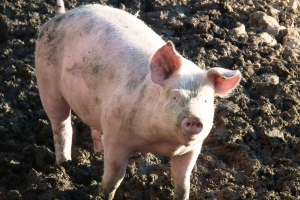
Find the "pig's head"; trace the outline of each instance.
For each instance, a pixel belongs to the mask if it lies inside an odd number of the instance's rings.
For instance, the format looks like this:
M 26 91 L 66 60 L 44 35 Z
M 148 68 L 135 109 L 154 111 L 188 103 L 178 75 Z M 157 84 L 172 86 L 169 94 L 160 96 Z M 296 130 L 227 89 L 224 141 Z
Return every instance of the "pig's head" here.
M 211 129 L 213 123 L 214 109 L 214 96 L 224 97 L 237 86 L 241 78 L 241 73 L 237 70 L 229 70 L 221 68 L 212 68 L 208 71 L 204 71 L 191 62 L 179 55 L 171 42 L 168 42 L 158 50 L 152 57 L 150 62 L 151 80 L 158 85 L 160 92 L 160 96 L 157 104 L 158 108 L 154 109 L 160 111 L 157 123 L 160 124 L 161 134 L 165 135 L 168 139 L 183 145 L 191 145 L 205 139 Z

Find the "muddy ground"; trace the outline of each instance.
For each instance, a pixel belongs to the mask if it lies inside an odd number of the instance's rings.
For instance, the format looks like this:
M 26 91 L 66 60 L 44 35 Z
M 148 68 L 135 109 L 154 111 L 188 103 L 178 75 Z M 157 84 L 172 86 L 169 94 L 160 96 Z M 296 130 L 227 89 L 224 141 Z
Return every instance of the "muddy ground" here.
M 121 0 L 79 1 L 71 0 L 65 2 L 67 9 L 90 3 L 100 3 L 123 9 L 133 14 L 139 13 L 139 17 L 165 39 L 173 41 L 178 51 L 201 67 L 208 69 L 212 67 L 220 66 L 230 69 L 239 69 L 244 76 L 239 87 L 228 99 L 216 99 L 216 114 L 212 131 L 204 143 L 203 148 L 192 174 L 190 199 L 296 199 L 300 199 L 300 82 L 299 45 L 288 47 L 284 37 L 291 32 L 298 37 L 300 24 L 300 7 L 292 3 L 297 1 L 211 0 L 152 0 Z M 63 200 L 90 199 L 97 199 L 96 190 L 103 172 L 103 156 L 94 154 L 89 128 L 73 115 L 74 129 L 73 162 L 56 167 L 51 128 L 40 101 L 34 73 L 34 49 L 38 31 L 45 22 L 54 16 L 55 0 L 1 0 L 0 7 L 0 200 L 29 199 L 59 199 Z M 159 199 L 172 199 L 173 189 L 171 180 L 169 159 L 161 156 L 149 154 L 143 155 L 137 154 L 130 159 L 125 178 L 117 192 L 116 199 L 146 200 Z M 261 35 L 267 30 L 266 25 L 253 16 L 254 11 L 260 11 L 275 18 L 280 25 L 290 29 L 272 37 L 272 42 L 262 39 Z M 246 33 L 240 34 L 233 30 L 242 24 L 246 25 Z

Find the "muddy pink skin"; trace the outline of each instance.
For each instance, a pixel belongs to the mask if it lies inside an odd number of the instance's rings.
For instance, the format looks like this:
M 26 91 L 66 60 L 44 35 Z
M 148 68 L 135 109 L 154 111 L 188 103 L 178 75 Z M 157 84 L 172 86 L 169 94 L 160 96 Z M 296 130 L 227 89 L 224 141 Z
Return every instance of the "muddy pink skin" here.
M 123 11 L 98 5 L 88 5 L 64 13 L 64 9 L 60 9 L 59 14 L 44 25 L 39 34 L 36 49 L 36 73 L 41 99 L 45 110 L 51 122 L 54 136 L 56 159 L 57 165 L 71 159 L 72 128 L 70 118 L 71 108 L 86 123 L 91 126 L 95 152 L 100 152 L 104 150 L 104 173 L 100 191 L 100 195 L 106 199 L 113 199 L 114 194 L 125 174 L 128 159 L 133 152 L 149 152 L 171 157 L 171 167 L 174 186 L 174 199 L 189 199 L 190 174 L 200 152 L 203 141 L 207 136 L 212 126 L 214 111 L 214 96 L 224 97 L 237 86 L 241 77 L 240 72 L 218 68 L 213 68 L 207 71 L 203 71 L 196 65 L 179 55 L 170 41 L 166 43 L 155 33 L 142 22 L 135 17 Z

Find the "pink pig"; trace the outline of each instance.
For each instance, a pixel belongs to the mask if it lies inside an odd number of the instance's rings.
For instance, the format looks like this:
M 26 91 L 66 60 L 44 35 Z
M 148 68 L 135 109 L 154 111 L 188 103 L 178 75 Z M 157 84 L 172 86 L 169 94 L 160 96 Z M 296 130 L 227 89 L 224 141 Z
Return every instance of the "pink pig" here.
M 100 195 L 105 199 L 112 199 L 125 174 L 128 159 L 133 152 L 153 153 L 171 157 L 171 169 L 175 190 L 173 199 L 189 199 L 190 175 L 197 158 L 200 152 L 203 141 L 209 133 L 213 124 L 214 108 L 214 96 L 224 97 L 237 86 L 241 78 L 240 71 L 220 68 L 212 68 L 207 71 L 202 70 L 192 62 L 179 55 L 174 48 L 172 42 L 165 43 L 160 37 L 140 20 L 124 11 L 99 5 L 87 5 L 65 12 L 62 0 L 57 0 L 58 15 L 51 19 L 42 28 L 37 39 L 36 52 L 36 74 L 41 100 L 52 125 L 57 165 L 72 159 L 71 158 L 72 127 L 70 117 L 71 108 L 86 124 L 92 127 L 92 134 L 95 152 L 101 152 L 104 148 L 104 173 L 100 191 Z

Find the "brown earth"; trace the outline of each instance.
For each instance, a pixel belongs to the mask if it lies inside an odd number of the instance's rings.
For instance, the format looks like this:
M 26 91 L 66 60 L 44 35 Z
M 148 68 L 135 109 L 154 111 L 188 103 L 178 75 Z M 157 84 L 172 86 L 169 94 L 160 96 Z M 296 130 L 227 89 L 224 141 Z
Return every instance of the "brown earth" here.
M 287 47 L 284 43 L 288 30 L 275 37 L 277 44 L 273 45 L 261 39 L 260 34 L 266 31 L 266 26 L 252 15 L 256 11 L 261 11 L 273 17 L 283 26 L 293 28 L 293 35 L 299 36 L 300 18 L 300 6 L 293 6 L 286 1 L 236 0 L 166 0 L 102 0 L 98 1 L 86 0 L 70 0 L 65 2 L 66 8 L 70 9 L 88 3 L 99 3 L 114 6 L 135 14 L 139 11 L 139 17 L 165 39 L 173 41 L 178 51 L 201 67 L 206 69 L 217 66 L 233 69 L 239 69 L 243 75 L 240 87 L 227 99 L 216 99 L 216 114 L 212 131 L 204 143 L 203 148 L 192 174 L 190 199 L 279 199 L 300 199 L 300 79 L 299 49 Z M 103 172 L 103 156 L 94 155 L 89 128 L 74 115 L 73 122 L 75 133 L 73 149 L 73 162 L 56 167 L 51 128 L 40 101 L 34 73 L 34 49 L 38 31 L 45 22 L 54 16 L 55 0 L 2 0 L 0 4 L 0 200 L 32 199 L 97 199 L 96 191 Z M 161 156 L 149 154 L 143 155 L 137 154 L 130 159 L 125 178 L 117 192 L 116 199 L 146 200 L 159 199 L 172 199 L 173 189 L 171 180 L 169 159 Z M 246 34 L 236 35 L 232 29 L 242 24 L 246 26 Z

